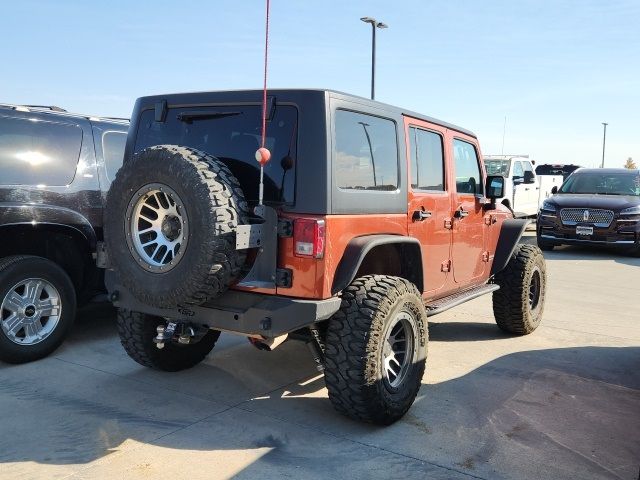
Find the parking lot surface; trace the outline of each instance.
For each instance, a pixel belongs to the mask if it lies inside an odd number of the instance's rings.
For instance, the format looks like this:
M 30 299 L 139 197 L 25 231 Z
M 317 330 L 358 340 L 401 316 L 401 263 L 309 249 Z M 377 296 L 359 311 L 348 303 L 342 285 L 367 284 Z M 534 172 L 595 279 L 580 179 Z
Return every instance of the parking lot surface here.
M 508 337 L 493 322 L 490 297 L 480 298 L 432 318 L 427 369 L 416 403 L 400 422 L 385 428 L 355 423 L 335 413 L 306 346 L 292 341 L 270 353 L 258 351 L 243 338 L 225 334 L 205 362 L 191 370 L 178 373 L 153 372 L 132 361 L 120 346 L 112 309 L 94 306 L 81 313 L 70 339 L 49 358 L 22 366 L 0 365 L 0 479 L 118 479 L 307 478 L 564 479 L 638 479 L 640 456 L 640 259 L 608 252 L 565 247 L 546 253 L 548 273 L 547 301 L 542 325 L 529 337 Z

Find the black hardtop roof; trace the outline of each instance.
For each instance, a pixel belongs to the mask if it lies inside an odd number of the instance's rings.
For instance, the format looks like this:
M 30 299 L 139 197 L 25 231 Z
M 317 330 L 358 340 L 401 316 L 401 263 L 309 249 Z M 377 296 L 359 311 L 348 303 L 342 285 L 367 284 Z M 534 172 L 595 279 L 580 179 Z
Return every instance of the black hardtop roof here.
M 186 106 L 191 104 L 239 102 L 262 102 L 263 91 L 255 89 L 247 90 L 236 90 L 203 91 L 182 93 L 164 94 L 140 97 L 137 102 L 142 109 L 153 107 L 155 103 L 164 100 L 171 106 Z M 471 136 L 475 138 L 475 134 L 469 130 L 416 112 L 355 95 L 328 89 L 301 88 L 293 89 L 278 88 L 267 90 L 267 95 L 276 97 L 276 103 L 278 94 L 285 96 L 318 95 L 328 95 L 334 98 L 338 98 L 360 103 L 367 106 L 380 109 L 397 114 L 419 119 L 445 127 Z
M 622 174 L 626 173 L 630 175 L 640 175 L 640 169 L 613 168 L 581 168 L 577 170 L 576 169 L 575 173 L 592 173 L 611 174 L 615 173 Z
M 69 112 L 59 107 L 55 106 L 25 105 L 0 103 L 0 108 L 16 111 L 39 113 L 49 114 L 57 116 L 76 118 L 80 117 L 88 120 L 94 122 L 122 125 L 128 125 L 130 120 L 126 118 L 106 117 L 75 113 Z

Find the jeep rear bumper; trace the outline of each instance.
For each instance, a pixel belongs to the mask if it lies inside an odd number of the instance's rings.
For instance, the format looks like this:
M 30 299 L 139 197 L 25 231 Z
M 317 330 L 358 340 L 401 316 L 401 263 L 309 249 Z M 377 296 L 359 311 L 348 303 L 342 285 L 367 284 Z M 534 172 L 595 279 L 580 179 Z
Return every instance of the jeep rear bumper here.
M 121 285 L 113 271 L 106 271 L 105 280 L 111 301 L 116 307 L 162 317 L 176 321 L 205 325 L 212 329 L 253 336 L 259 335 L 268 338 L 276 337 L 330 318 L 340 307 L 341 299 L 337 297 L 321 300 L 304 300 L 265 294 L 230 290 L 220 297 L 201 306 L 187 305 L 180 305 L 175 308 L 166 309 L 149 306 L 137 300 L 126 288 Z

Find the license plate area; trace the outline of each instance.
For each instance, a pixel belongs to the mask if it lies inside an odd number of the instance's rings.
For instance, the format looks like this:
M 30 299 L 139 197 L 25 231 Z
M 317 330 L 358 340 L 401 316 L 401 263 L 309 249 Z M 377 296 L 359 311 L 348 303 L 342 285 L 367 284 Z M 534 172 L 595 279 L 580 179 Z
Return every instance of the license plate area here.
M 593 226 L 582 226 L 578 225 L 580 226 L 576 226 L 576 234 L 579 235 L 588 236 L 593 235 L 593 230 L 594 230 Z

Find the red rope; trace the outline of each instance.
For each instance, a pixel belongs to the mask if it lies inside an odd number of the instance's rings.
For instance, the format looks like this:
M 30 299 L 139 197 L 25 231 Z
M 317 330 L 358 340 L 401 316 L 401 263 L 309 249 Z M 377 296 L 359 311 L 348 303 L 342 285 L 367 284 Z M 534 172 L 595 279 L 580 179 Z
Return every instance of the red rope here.
M 262 119 L 262 128 L 261 147 L 264 148 L 265 146 L 266 133 L 267 103 L 267 76 L 268 54 L 269 23 L 270 0 L 266 0 L 266 19 L 265 42 L 264 70 L 263 98 Z

